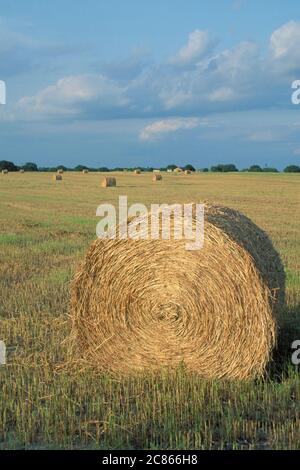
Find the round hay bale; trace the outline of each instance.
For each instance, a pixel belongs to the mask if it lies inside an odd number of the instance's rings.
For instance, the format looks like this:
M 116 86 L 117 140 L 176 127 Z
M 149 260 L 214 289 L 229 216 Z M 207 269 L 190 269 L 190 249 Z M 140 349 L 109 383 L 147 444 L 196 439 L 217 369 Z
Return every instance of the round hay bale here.
M 19 172 L 23 174 L 24 173 L 24 169 L 20 169 Z
M 73 353 L 95 367 L 118 374 L 128 374 L 146 371 L 155 371 L 162 368 L 174 369 L 184 362 L 187 370 L 207 378 L 249 379 L 263 374 L 276 339 L 276 316 L 284 301 L 284 271 L 279 257 L 267 235 L 246 217 L 234 210 L 222 207 L 205 205 L 205 230 L 204 247 L 197 251 L 186 251 L 185 240 L 145 240 L 97 239 L 91 246 L 73 281 L 71 308 Z
M 137 169 L 134 171 L 134 174 L 138 175 L 141 174 L 141 170 Z
M 8 170 L 7 169 L 3 169 L 5 170 L 2 170 L 2 174 L 8 174 Z
M 153 182 L 162 181 L 162 175 L 157 173 L 155 173 L 152 178 L 152 180 Z
M 59 174 L 63 174 L 64 172 L 64 170 L 62 169 L 58 169 L 57 172 Z
M 183 172 L 187 175 L 190 175 L 191 173 L 191 171 L 190 170 L 186 170 Z
M 54 174 L 53 176 L 53 180 L 56 181 L 62 181 L 63 177 L 62 179 L 62 174 Z
M 116 178 L 114 177 L 104 177 L 104 178 L 101 184 L 102 187 L 116 187 Z
M 89 172 L 89 170 L 87 169 L 83 169 L 82 172 L 84 174 L 88 174 Z

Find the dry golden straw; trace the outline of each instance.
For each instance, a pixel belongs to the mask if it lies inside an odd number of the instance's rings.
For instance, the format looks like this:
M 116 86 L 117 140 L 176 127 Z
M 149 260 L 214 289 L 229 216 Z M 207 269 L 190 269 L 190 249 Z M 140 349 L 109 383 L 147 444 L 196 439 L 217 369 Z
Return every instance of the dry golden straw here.
M 116 185 L 116 178 L 114 177 L 104 177 L 104 178 L 101 184 L 102 187 L 115 187 Z
M 152 178 L 153 183 L 154 182 L 158 181 L 162 181 L 162 175 L 160 174 L 155 173 Z
M 73 281 L 71 308 L 73 346 L 72 353 L 94 367 L 119 374 L 129 374 L 166 368 L 173 369 L 182 364 L 190 371 L 207 378 L 249 379 L 263 374 L 275 342 L 275 322 L 276 316 L 284 301 L 284 271 L 279 257 L 267 235 L 246 217 L 234 210 L 222 207 L 205 205 L 205 236 L 204 247 L 197 251 L 186 251 L 185 240 L 145 240 L 97 239 L 91 246 Z
M 54 174 L 53 176 L 53 180 L 57 181 L 61 181 L 62 179 L 62 175 L 60 174 Z

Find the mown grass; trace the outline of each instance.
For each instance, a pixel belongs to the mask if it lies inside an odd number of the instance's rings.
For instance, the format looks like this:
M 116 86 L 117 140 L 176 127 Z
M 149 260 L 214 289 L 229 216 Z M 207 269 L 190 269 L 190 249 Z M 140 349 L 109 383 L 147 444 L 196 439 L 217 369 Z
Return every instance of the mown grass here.
M 63 182 L 53 182 L 49 174 L 10 174 L 0 177 L 0 337 L 8 345 L 8 364 L 0 368 L 0 448 L 60 448 L 231 449 L 294 449 L 300 447 L 300 380 L 297 368 L 291 364 L 291 341 L 300 338 L 300 274 L 299 211 L 300 177 L 296 175 L 219 175 L 165 176 L 161 184 L 151 183 L 151 175 L 117 174 L 118 188 L 100 188 L 100 174 L 63 174 Z M 67 341 L 69 332 L 68 309 L 71 279 L 77 264 L 95 235 L 97 206 L 103 202 L 117 203 L 119 194 L 128 195 L 129 203 L 184 202 L 206 200 L 222 203 L 241 210 L 269 233 L 284 262 L 287 273 L 287 307 L 280 320 L 279 344 L 265 379 L 247 382 L 206 381 L 186 373 L 183 367 L 173 374 L 165 373 L 121 380 L 91 371 L 75 371 L 64 367 L 67 356 Z

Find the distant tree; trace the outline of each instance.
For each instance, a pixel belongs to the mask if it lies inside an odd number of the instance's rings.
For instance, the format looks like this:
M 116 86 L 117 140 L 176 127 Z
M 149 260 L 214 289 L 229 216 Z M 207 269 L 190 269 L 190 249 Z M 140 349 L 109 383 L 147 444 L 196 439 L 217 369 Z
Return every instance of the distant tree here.
M 199 171 L 205 172 L 209 172 L 209 169 L 205 167 L 206 168 L 204 168 Z
M 291 165 L 287 166 L 284 170 L 285 173 L 299 173 L 300 171 L 300 167 L 297 165 Z
M 37 164 L 31 162 L 27 162 L 26 164 L 22 166 L 22 169 L 25 171 L 29 171 L 34 172 L 38 171 L 38 167 Z
M 74 169 L 74 171 L 82 171 L 86 169 L 86 170 L 90 170 L 89 169 L 87 166 L 81 165 L 77 165 Z
M 265 167 L 264 169 L 263 167 L 263 172 L 272 173 L 278 173 L 278 170 L 276 168 L 272 167 Z
M 106 167 L 101 167 L 97 170 L 100 172 L 109 172 L 110 170 Z
M 247 170 L 250 172 L 261 172 L 263 171 L 261 167 L 258 165 L 253 165 Z
M 60 165 L 56 167 L 56 171 L 60 170 L 67 171 L 68 171 L 68 168 L 63 165 Z
M 237 167 L 233 164 L 225 164 L 224 167 L 223 171 L 226 172 L 238 172 L 238 171 Z
M 0 171 L 4 170 L 8 170 L 10 172 L 18 171 L 19 167 L 17 167 L 13 162 L 2 160 L 4 161 L 0 161 Z
M 194 167 L 190 164 L 188 164 L 182 168 L 185 170 L 186 170 L 194 172 L 196 171 Z
M 211 167 L 211 171 L 214 172 L 237 172 L 238 170 L 234 164 L 219 164 L 215 166 L 213 166 Z

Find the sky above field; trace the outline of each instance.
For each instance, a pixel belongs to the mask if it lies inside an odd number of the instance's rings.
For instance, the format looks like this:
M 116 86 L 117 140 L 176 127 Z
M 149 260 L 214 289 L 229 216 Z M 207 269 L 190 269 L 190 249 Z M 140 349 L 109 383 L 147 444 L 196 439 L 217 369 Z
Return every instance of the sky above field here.
M 292 82 L 300 78 L 300 4 L 295 0 L 158 0 L 88 0 L 84 2 L 73 0 L 16 0 L 8 2 L 0 0 L 0 80 L 5 81 L 7 92 L 6 105 L 0 105 L 0 159 L 11 160 L 18 164 L 32 161 L 44 166 L 63 164 L 71 166 L 82 164 L 98 167 L 180 164 L 192 163 L 198 168 L 220 163 L 235 163 L 240 169 L 252 164 L 284 167 L 288 164 L 300 164 L 300 106 L 291 104 Z

